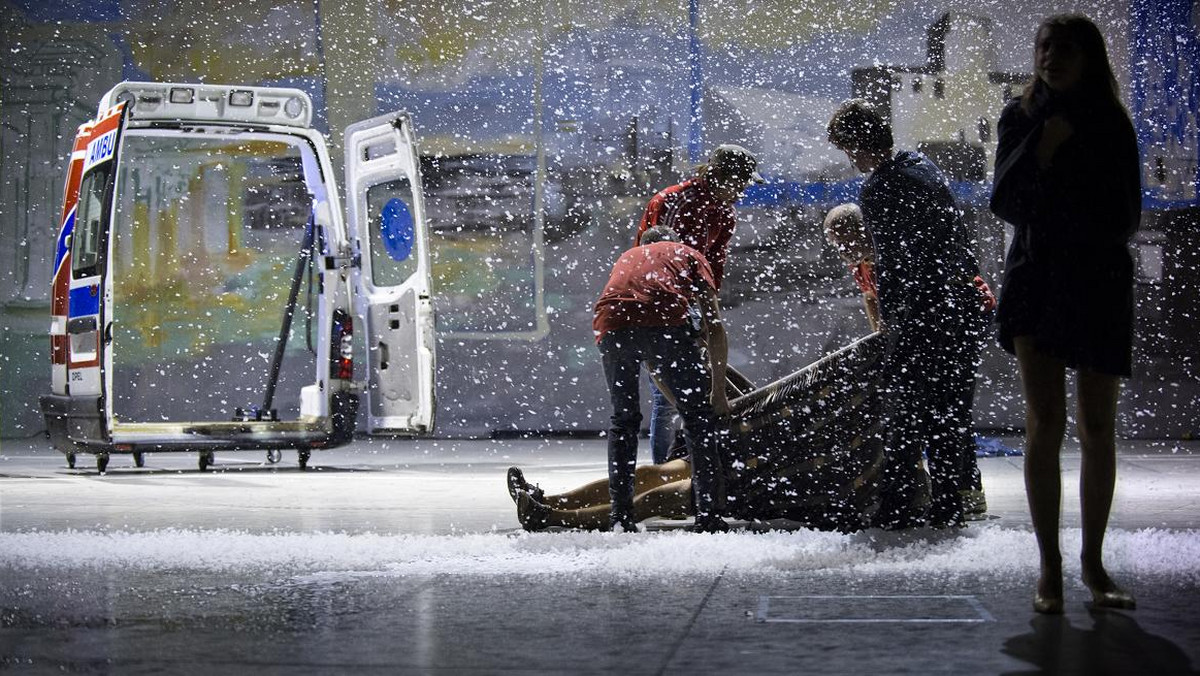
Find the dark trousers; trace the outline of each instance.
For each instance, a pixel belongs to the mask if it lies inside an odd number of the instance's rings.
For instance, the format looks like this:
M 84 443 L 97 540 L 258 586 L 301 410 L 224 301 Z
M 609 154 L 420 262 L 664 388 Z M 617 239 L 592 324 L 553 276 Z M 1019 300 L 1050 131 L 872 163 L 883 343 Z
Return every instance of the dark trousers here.
M 613 514 L 629 514 L 632 509 L 638 438 L 642 417 L 640 410 L 639 387 L 640 366 L 644 362 L 676 398 L 678 411 L 683 421 L 685 438 L 692 464 L 692 482 L 697 518 L 716 515 L 723 488 L 723 476 L 718 458 L 711 404 L 709 399 L 711 378 L 704 358 L 689 326 L 671 327 L 633 327 L 607 332 L 599 343 L 613 410 L 608 440 L 609 488 Z
M 929 520 L 936 524 L 954 523 L 964 516 L 960 490 L 971 487 L 977 471 L 972 421 L 975 375 L 981 352 L 982 319 L 976 314 L 974 290 L 969 288 L 947 305 L 903 316 L 903 321 L 889 322 L 889 343 L 884 365 L 883 382 L 886 464 L 883 477 L 883 507 L 881 516 L 884 525 L 908 525 L 919 519 L 927 502 Z M 922 454 L 927 460 L 928 474 L 921 466 Z

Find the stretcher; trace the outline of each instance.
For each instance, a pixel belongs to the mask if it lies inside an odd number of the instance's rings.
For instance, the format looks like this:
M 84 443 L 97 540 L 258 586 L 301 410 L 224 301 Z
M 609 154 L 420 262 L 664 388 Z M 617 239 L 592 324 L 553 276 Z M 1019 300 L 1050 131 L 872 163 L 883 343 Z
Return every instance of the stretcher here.
M 731 399 L 731 414 L 718 425 L 720 443 L 726 462 L 726 510 L 729 516 L 754 521 L 785 519 L 828 530 L 853 531 L 868 526 L 879 505 L 879 480 L 884 463 L 879 376 L 884 347 L 884 335 L 878 331 L 832 353 L 786 377 L 758 389 L 734 372 L 729 386 L 740 395 Z

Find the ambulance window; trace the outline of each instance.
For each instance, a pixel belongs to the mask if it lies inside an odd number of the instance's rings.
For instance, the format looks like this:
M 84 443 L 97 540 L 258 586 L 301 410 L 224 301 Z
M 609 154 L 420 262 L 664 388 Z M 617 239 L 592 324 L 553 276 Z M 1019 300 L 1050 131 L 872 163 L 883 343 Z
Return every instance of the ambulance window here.
M 401 284 L 415 273 L 418 259 L 414 231 L 414 219 L 411 206 L 413 198 L 411 183 L 406 177 L 372 186 L 367 190 L 367 209 L 371 243 L 371 258 L 372 282 L 376 287 L 396 286 Z
M 98 274 L 104 217 L 104 206 L 111 168 L 111 162 L 89 173 L 84 179 L 81 186 L 74 230 L 71 245 L 73 278 L 82 278 Z

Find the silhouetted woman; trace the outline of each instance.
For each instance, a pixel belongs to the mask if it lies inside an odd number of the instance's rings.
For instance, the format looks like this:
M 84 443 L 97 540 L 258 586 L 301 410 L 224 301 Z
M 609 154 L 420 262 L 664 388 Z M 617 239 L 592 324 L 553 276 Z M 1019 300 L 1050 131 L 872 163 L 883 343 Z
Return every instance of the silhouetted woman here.
M 1076 369 L 1078 433 L 1081 441 L 1082 577 L 1097 606 L 1134 608 L 1134 599 L 1111 579 L 1102 564 L 1102 547 L 1115 485 L 1115 421 L 1120 377 L 1130 376 L 1133 314 L 1133 264 L 1127 245 L 1140 220 L 1140 164 L 1134 129 L 1121 102 L 1103 38 L 1094 23 L 1081 15 L 1057 15 L 1044 20 L 1037 33 L 1034 55 L 1035 80 L 1021 98 L 1010 101 L 1000 118 L 992 211 L 1015 226 L 1015 236 L 1008 252 L 998 316 L 1001 345 L 1016 355 L 1026 402 L 1025 480 L 1029 505 L 1041 556 L 1041 572 L 1034 603 L 1037 613 L 1063 612 L 1062 559 L 1059 544 L 1061 490 L 1060 453 L 1065 427 L 1065 369 Z

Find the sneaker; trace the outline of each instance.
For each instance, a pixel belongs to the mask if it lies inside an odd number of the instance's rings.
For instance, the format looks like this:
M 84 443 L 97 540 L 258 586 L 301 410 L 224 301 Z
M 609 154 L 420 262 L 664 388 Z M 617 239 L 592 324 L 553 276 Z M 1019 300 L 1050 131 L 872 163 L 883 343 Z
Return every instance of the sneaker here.
M 535 500 L 528 491 L 518 489 L 516 493 L 517 513 L 519 522 L 524 530 L 532 532 L 542 530 L 548 527 L 548 522 L 551 511 L 549 507 Z
M 529 493 L 532 498 L 538 502 L 544 502 L 544 491 L 537 486 L 529 484 L 525 479 L 521 470 L 516 467 L 510 467 L 507 471 L 506 479 L 508 492 L 514 503 L 517 503 L 518 497 L 518 492 L 523 490 Z

